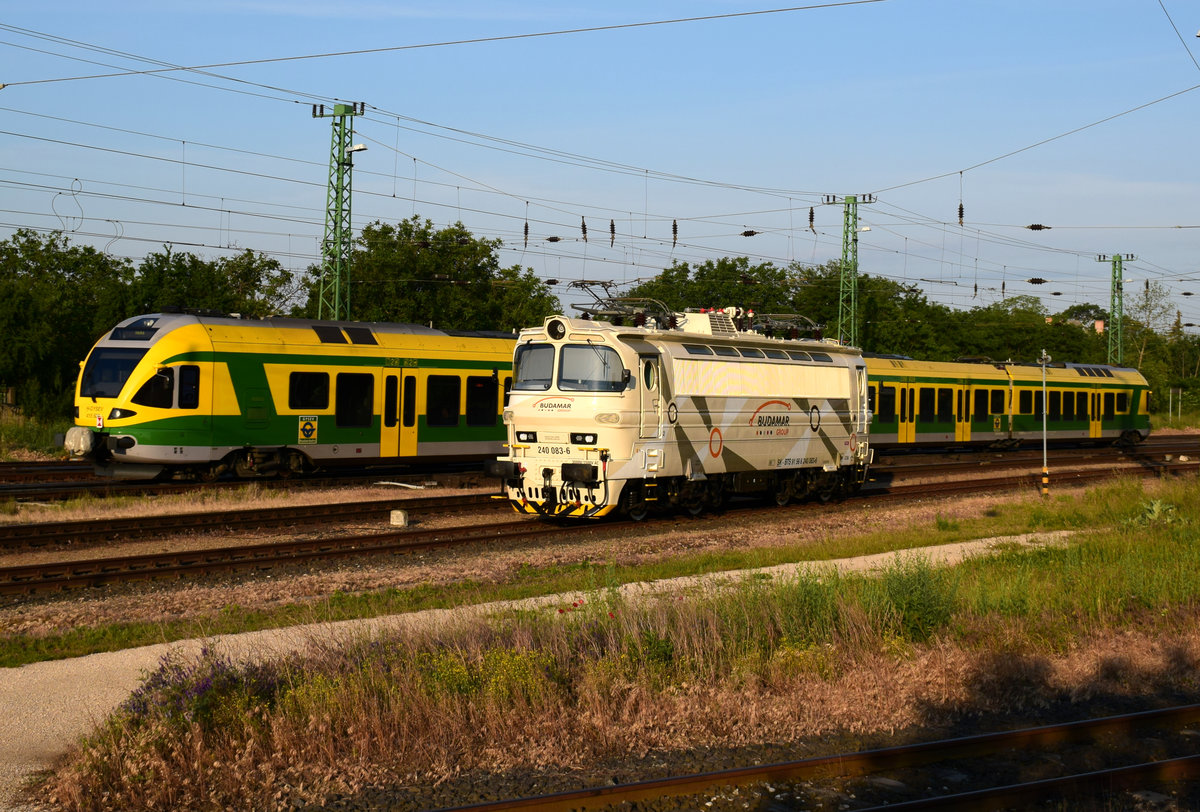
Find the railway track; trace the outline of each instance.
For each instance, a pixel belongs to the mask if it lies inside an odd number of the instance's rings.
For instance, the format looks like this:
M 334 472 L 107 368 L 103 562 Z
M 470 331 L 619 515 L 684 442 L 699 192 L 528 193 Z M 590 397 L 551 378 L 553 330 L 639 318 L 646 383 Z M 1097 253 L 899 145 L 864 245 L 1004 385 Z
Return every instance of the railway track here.
M 174 578 L 267 569 L 320 559 L 331 560 L 382 554 L 410 554 L 481 542 L 526 541 L 565 533 L 618 532 L 641 525 L 630 521 L 609 521 L 566 528 L 548 523 L 519 521 L 507 523 L 472 524 L 428 530 L 408 530 L 357 535 L 109 557 L 92 557 L 0 568 L 0 595 L 19 595 L 94 587 L 159 578 Z M 457 510 L 492 507 L 507 509 L 507 502 L 483 494 L 457 497 L 330 505 L 156 517 L 150 525 L 145 518 L 118 520 L 121 530 L 91 522 L 64 523 L 56 539 L 53 526 L 46 526 L 38 538 L 19 536 L 34 525 L 15 526 L 5 545 L 86 537 L 95 538 L 134 532 L 161 535 L 171 526 L 192 530 L 203 527 L 227 529 L 238 514 L 253 526 L 293 526 L 336 521 L 349 517 L 361 522 L 370 515 L 381 519 L 394 509 L 421 510 Z M 873 485 L 851 498 L 876 501 L 1003 491 L 1040 486 L 1040 476 L 1025 474 L 955 480 L 936 483 Z M 1125 470 L 1093 469 L 1060 474 L 1056 481 L 1089 482 L 1108 478 L 1121 473 L 1149 476 L 1200 474 L 1200 461 L 1158 466 L 1134 465 Z M 793 510 L 821 510 L 818 504 L 802 503 Z M 778 515 L 779 507 L 764 508 L 766 515 Z
M 1200 705 L 1190 705 L 1123 715 L 843 754 L 549 794 L 443 809 L 438 812 L 511 812 L 566 812 L 570 810 L 615 808 L 619 805 L 686 797 L 690 799 L 729 787 L 779 786 L 922 767 L 931 763 L 985 759 L 989 762 L 1017 753 L 1044 752 L 1063 745 L 1095 742 L 1109 736 L 1131 737 L 1145 730 L 1170 730 L 1178 735 L 1184 726 L 1200 720 Z M 1200 778 L 1200 756 L 1193 753 L 1175 758 L 1065 774 L 1055 778 L 980 788 L 960 793 L 895 800 L 881 806 L 855 805 L 858 810 L 966 810 L 1022 808 L 1066 794 L 1111 790 L 1115 788 L 1159 786 L 1165 782 Z M 808 807 L 797 800 L 796 804 L 776 807 L 782 810 Z M 678 809 L 697 809 L 692 800 Z M 754 797 L 746 792 L 742 801 L 751 803 Z M 670 809 L 657 803 L 655 809 Z

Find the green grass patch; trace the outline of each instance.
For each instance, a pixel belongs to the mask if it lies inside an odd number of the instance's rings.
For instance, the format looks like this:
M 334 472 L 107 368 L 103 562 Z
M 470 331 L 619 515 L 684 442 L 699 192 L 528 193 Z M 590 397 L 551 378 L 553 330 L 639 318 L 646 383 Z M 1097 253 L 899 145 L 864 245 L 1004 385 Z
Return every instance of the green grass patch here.
M 0 461 L 20 461 L 34 456 L 41 455 L 65 459 L 67 455 L 61 444 L 55 442 L 55 434 L 64 434 L 72 424 L 70 420 L 42 421 L 25 417 L 18 413 L 7 410 L 0 410 Z
M 948 520 L 938 516 L 933 534 L 927 525 L 904 530 L 888 530 L 813 543 L 748 550 L 708 551 L 635 566 L 589 561 L 541 568 L 521 566 L 503 583 L 466 582 L 387 589 L 364 593 L 335 593 L 322 601 L 256 610 L 231 605 L 217 614 L 202 618 L 156 623 L 131 623 L 77 628 L 65 633 L 45 636 L 12 635 L 0 637 L 0 666 L 10 667 L 48 659 L 58 659 L 176 640 L 313 623 L 364 618 L 576 592 L 596 592 L 629 583 L 804 562 L 815 562 L 1037 531 L 1127 525 L 1147 515 L 1149 501 L 1139 480 L 1117 481 L 1088 491 L 1082 498 L 1065 496 L 991 509 L 979 517 Z M 1158 513 L 1175 515 L 1180 529 L 1187 527 L 1186 517 L 1200 517 L 1200 495 L 1190 495 L 1196 489 L 1178 488 L 1162 498 Z M 1045 588 L 1032 575 L 1016 571 L 1011 577 L 1028 585 L 1022 589 L 988 591 L 996 605 L 1017 607 L 1042 600 L 1036 589 Z

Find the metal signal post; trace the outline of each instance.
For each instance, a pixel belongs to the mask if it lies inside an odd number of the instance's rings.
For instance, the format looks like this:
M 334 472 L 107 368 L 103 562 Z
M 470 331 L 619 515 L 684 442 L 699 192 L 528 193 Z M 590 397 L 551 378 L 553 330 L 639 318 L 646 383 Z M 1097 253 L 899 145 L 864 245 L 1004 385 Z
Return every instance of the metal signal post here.
M 869 204 L 875 202 L 874 195 L 850 196 L 844 198 L 843 250 L 840 273 L 837 337 L 840 343 L 859 347 L 859 339 L 857 327 L 858 250 L 858 236 L 859 231 L 857 207 L 860 202 Z M 827 204 L 837 203 L 836 195 L 827 195 L 823 201 Z

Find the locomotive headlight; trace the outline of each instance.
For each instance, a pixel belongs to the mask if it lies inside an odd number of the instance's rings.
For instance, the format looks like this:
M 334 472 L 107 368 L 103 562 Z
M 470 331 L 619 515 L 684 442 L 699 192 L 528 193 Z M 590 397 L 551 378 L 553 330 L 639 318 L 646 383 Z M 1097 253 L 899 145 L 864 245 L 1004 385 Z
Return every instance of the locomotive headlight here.
M 514 417 L 513 411 L 510 409 L 505 409 L 502 413 L 502 421 L 504 425 L 511 425 L 513 421 Z
M 526 431 L 518 431 L 516 434 L 516 438 L 518 442 L 529 443 L 533 443 L 537 442 L 537 436 L 536 432 Z
M 572 433 L 570 436 L 571 443 L 577 445 L 594 445 L 597 439 L 597 435 L 593 433 Z
M 136 416 L 136 410 L 117 408 L 113 408 L 110 412 L 108 419 L 121 419 Z
M 597 423 L 611 425 L 620 424 L 620 417 L 619 413 L 599 413 L 594 416 Z

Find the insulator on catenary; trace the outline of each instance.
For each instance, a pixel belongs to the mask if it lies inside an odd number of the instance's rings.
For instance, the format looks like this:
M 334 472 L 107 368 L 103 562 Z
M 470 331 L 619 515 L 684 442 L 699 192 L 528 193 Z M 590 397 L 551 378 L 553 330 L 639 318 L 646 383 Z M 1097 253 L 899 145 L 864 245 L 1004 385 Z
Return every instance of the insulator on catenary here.
M 586 244 L 587 240 L 587 232 L 586 219 L 581 217 L 581 231 L 583 240 Z
M 677 244 L 678 231 L 678 227 L 677 220 L 673 220 L 672 227 L 672 247 L 675 248 Z
M 529 232 L 529 225 L 527 220 L 524 225 L 524 244 L 527 249 L 528 244 Z
M 546 238 L 547 242 L 555 243 L 560 241 L 562 237 L 555 236 L 551 236 Z
M 645 326 L 646 322 L 646 315 L 642 312 L 637 312 L 634 317 L 634 326 L 639 327 Z
M 1028 229 L 1037 231 L 1044 230 L 1050 230 L 1052 227 L 1042 224 L 1038 223 L 1034 223 L 1027 226 Z
M 958 224 L 963 227 L 964 219 L 964 204 L 960 201 L 958 208 Z
M 742 231 L 741 236 L 747 237 L 751 237 L 756 235 L 760 232 L 753 230 L 748 230 Z
M 616 232 L 615 225 L 615 220 L 610 219 L 610 249 L 615 243 L 615 236 Z
M 810 231 L 815 234 L 815 218 L 814 207 L 810 207 L 808 218 L 809 226 Z

